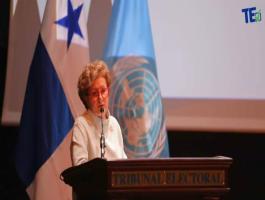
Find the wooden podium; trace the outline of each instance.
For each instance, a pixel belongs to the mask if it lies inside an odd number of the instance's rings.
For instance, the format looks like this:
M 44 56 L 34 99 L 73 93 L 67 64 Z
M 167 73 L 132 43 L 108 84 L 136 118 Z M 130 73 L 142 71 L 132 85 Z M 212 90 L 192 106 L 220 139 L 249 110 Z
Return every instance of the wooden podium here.
M 217 200 L 224 199 L 226 193 L 230 190 L 228 181 L 229 169 L 232 163 L 232 158 L 218 156 L 220 157 L 185 158 L 151 159 L 135 159 L 108 161 L 98 158 L 78 166 L 72 167 L 65 170 L 61 176 L 62 180 L 67 184 L 71 185 L 78 200 L 101 199 L 115 199 L 119 200 L 144 199 L 166 199 L 197 200 L 201 199 L 206 200 Z

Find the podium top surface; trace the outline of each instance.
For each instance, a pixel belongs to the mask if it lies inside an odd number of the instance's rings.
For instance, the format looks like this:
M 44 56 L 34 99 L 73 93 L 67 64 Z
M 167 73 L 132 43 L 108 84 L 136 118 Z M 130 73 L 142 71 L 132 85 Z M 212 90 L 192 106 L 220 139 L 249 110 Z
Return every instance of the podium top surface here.
M 119 159 L 117 160 L 107 161 L 107 165 L 109 166 L 122 165 L 123 167 L 128 165 L 129 166 L 133 164 L 148 165 L 154 165 L 158 166 L 165 165 L 179 165 L 177 166 L 184 165 L 196 165 L 200 164 L 205 165 L 217 165 L 215 164 L 222 165 L 229 165 L 232 163 L 233 159 L 229 157 L 221 156 L 215 156 L 213 157 L 180 157 L 160 158 L 149 158 L 129 159 Z

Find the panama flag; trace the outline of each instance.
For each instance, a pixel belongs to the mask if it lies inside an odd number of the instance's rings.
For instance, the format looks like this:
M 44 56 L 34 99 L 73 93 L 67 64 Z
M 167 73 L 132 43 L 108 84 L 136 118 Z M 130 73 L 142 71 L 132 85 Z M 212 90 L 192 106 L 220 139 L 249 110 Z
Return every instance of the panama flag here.
M 153 158 L 158 157 L 169 157 L 168 143 L 160 89 L 157 75 L 155 57 L 152 39 L 151 27 L 149 18 L 148 5 L 146 0 L 135 0 L 131 1 L 123 0 L 115 0 L 113 6 L 106 47 L 104 54 L 104 58 L 112 70 L 114 78 L 112 86 L 112 90 L 110 100 L 110 110 L 118 120 L 121 126 L 124 136 L 125 150 L 129 158 L 134 158 L 149 157 Z
M 71 188 L 59 179 L 61 172 L 72 165 L 70 154 L 71 128 L 75 117 L 84 111 L 84 107 L 79 99 L 77 92 L 77 82 L 83 68 L 89 61 L 88 40 L 87 33 L 88 1 L 74 0 L 48 0 L 45 9 L 44 16 L 32 63 L 31 63 L 24 102 L 20 126 L 15 155 L 15 163 L 17 172 L 25 187 L 31 199 L 45 200 L 50 199 L 72 199 L 72 195 Z

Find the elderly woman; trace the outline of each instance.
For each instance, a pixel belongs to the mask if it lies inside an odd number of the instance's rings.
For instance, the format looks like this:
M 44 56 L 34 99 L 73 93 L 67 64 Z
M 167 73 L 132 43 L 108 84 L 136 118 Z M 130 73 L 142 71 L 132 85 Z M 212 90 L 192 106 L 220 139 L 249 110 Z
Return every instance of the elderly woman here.
M 78 86 L 78 92 L 81 99 L 87 110 L 80 116 L 76 118 L 73 128 L 72 145 L 72 157 L 73 165 L 79 165 L 97 157 L 101 157 L 110 160 L 127 158 L 124 149 L 123 140 L 120 126 L 116 119 L 110 115 L 108 107 L 109 101 L 109 96 L 111 80 L 110 73 L 107 66 L 103 61 L 97 60 L 87 65 L 79 77 Z

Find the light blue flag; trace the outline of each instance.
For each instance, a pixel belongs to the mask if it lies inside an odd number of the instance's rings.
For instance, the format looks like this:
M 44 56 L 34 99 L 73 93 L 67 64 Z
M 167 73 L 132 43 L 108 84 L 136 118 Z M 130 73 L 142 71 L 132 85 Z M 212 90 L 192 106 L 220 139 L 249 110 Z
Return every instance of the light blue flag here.
M 110 110 L 120 123 L 124 137 L 125 150 L 129 158 L 153 157 L 168 157 L 169 155 L 167 134 L 165 126 L 165 121 L 161 96 L 157 74 L 151 27 L 149 18 L 148 5 L 147 0 L 115 0 L 113 6 L 106 47 L 104 54 L 104 58 L 113 73 L 113 81 L 111 90 L 110 105 Z

